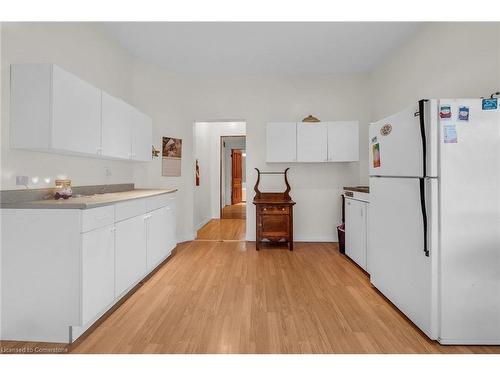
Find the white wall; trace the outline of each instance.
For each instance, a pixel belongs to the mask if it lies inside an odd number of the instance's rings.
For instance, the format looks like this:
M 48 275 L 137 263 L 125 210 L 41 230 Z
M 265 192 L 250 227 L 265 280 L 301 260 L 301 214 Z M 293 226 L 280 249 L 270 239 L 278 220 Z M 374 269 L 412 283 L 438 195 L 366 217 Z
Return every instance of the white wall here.
M 54 185 L 54 178 L 59 175 L 66 175 L 73 181 L 73 185 L 84 185 L 132 182 L 134 166 L 128 162 L 118 161 L 104 161 L 99 159 L 17 150 L 10 150 L 9 145 L 9 107 L 10 63 L 53 62 L 100 88 L 129 102 L 132 100 L 132 84 L 133 58 L 101 29 L 99 25 L 91 23 L 3 23 L 1 67 L 2 86 L 1 99 L 2 104 L 1 125 L 1 189 L 25 188 L 15 185 L 15 175 L 40 176 L 38 184 L 30 184 L 31 189 Z M 110 167 L 112 176 L 105 177 L 104 167 Z M 44 182 L 44 177 L 51 177 L 49 184 Z
M 488 95 L 500 89 L 500 23 L 465 23 L 431 23 L 421 26 L 419 32 L 380 63 L 370 74 L 370 86 L 372 94 L 372 120 L 377 120 L 397 111 L 422 98 L 459 97 L 479 97 Z
M 194 148 L 193 123 L 198 120 L 243 119 L 247 121 L 247 186 L 255 184 L 255 167 L 265 170 L 291 168 L 290 175 L 293 196 L 297 203 L 295 210 L 296 239 L 323 240 L 336 240 L 335 226 L 340 220 L 340 194 L 343 186 L 367 181 L 367 123 L 389 114 L 422 97 L 487 95 L 499 87 L 500 35 L 499 24 L 445 23 L 424 25 L 416 35 L 386 58 L 373 72 L 364 74 L 296 75 L 181 75 L 169 73 L 158 67 L 133 58 L 105 34 L 99 25 L 80 23 L 5 23 L 2 35 L 2 180 L 2 189 L 16 188 L 13 178 L 17 173 L 53 177 L 63 173 L 72 178 L 75 185 L 126 182 L 133 180 L 140 187 L 178 187 L 178 233 L 181 240 L 192 238 L 194 223 L 205 207 L 194 207 Z M 8 63 L 33 61 L 56 63 L 99 87 L 130 102 L 153 118 L 154 145 L 160 149 L 162 135 L 183 138 L 182 177 L 161 177 L 161 157 L 147 164 L 140 164 L 12 150 L 8 149 L 8 90 L 9 84 Z M 324 120 L 360 120 L 360 163 L 306 164 L 289 164 L 269 165 L 265 164 L 265 124 L 269 121 L 298 121 L 310 113 Z M 255 231 L 254 210 L 248 209 L 247 238 L 253 240 Z M 111 167 L 113 175 L 109 180 L 104 177 L 104 166 Z M 200 180 L 211 177 L 203 167 Z
M 230 138 L 225 138 L 225 148 L 223 148 L 224 155 L 223 178 L 224 184 L 223 195 L 223 199 L 224 205 L 231 205 L 231 196 L 232 191 L 231 187 L 232 173 L 232 164 L 231 153 L 232 149 L 240 149 L 245 151 L 246 147 L 246 142 L 244 137 L 232 137 Z M 246 172 L 245 168 L 246 168 L 245 157 L 242 156 L 242 189 L 246 188 L 245 180 Z
M 220 141 L 222 136 L 235 135 L 245 135 L 246 130 L 246 126 L 245 122 L 196 122 L 194 126 L 195 159 L 199 159 L 200 173 L 200 186 L 195 187 L 194 196 L 194 221 L 196 229 L 199 228 L 212 218 L 220 218 L 220 174 L 221 162 L 220 155 L 221 145 Z
M 344 185 L 359 184 L 359 163 L 305 164 L 291 164 L 265 165 L 265 127 L 267 121 L 299 121 L 311 113 L 323 120 L 358 120 L 366 127 L 370 116 L 369 97 L 366 74 L 308 75 L 186 75 L 170 74 L 153 65 L 137 60 L 134 76 L 134 100 L 144 111 L 153 117 L 155 143 L 159 144 L 160 136 L 167 135 L 183 138 L 182 178 L 165 178 L 160 175 L 161 161 L 157 159 L 144 168 L 136 169 L 136 182 L 143 182 L 152 186 L 170 186 L 179 188 L 179 211 L 178 224 L 181 238 L 188 239 L 194 236 L 193 230 L 199 219 L 194 217 L 194 198 L 193 122 L 199 120 L 246 119 L 247 186 L 253 186 L 256 178 L 255 167 L 265 170 L 291 168 L 290 175 L 292 195 L 297 202 L 295 209 L 295 234 L 297 239 L 320 240 L 336 240 L 335 225 L 340 222 L 341 210 L 340 194 Z M 250 208 L 247 212 L 247 239 L 255 239 L 255 210 Z M 367 152 L 363 146 L 360 153 L 366 162 Z M 206 172 L 201 170 L 201 180 L 205 178 Z M 366 141 L 367 135 L 360 134 L 360 138 Z

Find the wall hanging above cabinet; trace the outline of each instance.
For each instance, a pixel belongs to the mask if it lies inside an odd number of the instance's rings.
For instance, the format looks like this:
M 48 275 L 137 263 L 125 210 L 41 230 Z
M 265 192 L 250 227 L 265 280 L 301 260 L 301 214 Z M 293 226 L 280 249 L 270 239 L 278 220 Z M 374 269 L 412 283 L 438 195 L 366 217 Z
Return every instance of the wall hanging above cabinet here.
M 13 64 L 11 68 L 10 144 L 11 148 L 113 159 L 140 161 L 151 161 L 152 119 L 127 103 L 104 92 L 54 64 Z
M 273 163 L 316 162 L 348 162 L 359 161 L 359 121 L 336 121 L 334 122 L 298 123 L 273 122 L 267 124 L 266 149 L 266 162 Z

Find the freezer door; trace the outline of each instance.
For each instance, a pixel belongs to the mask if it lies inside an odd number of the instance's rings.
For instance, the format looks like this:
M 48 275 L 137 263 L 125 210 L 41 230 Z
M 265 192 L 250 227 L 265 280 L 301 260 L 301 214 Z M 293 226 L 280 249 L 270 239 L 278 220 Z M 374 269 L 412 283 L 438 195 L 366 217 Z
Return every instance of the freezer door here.
M 442 119 L 441 124 L 442 136 L 440 144 L 440 206 L 441 248 L 440 255 L 441 323 L 440 342 L 448 344 L 500 344 L 500 110 L 481 110 L 481 99 L 469 100 L 440 100 L 442 106 L 450 106 L 452 119 Z M 450 133 L 445 139 L 445 126 L 455 126 L 456 142 L 450 143 Z M 462 118 L 467 120 L 458 120 L 459 107 L 463 107 Z
M 422 108 L 418 102 L 398 113 L 371 124 L 369 128 L 369 170 L 370 176 L 398 176 L 419 177 L 424 176 L 424 156 L 423 139 L 425 139 L 425 162 L 426 176 L 437 177 L 437 106 L 435 100 L 422 101 L 423 117 L 419 116 Z M 422 125 L 425 131 L 422 135 Z
M 435 233 L 433 230 L 427 230 L 429 257 L 424 254 L 424 223 L 420 196 L 420 180 L 416 178 L 394 178 L 370 177 L 370 211 L 368 229 L 370 274 L 372 284 L 381 292 L 427 335 L 432 339 L 437 339 L 436 314 L 437 308 L 435 274 L 433 267 L 435 256 L 433 249 Z M 426 179 L 424 186 L 426 201 L 426 211 L 429 225 L 428 229 L 432 229 L 434 214 L 431 196 L 436 196 L 437 188 L 437 179 Z

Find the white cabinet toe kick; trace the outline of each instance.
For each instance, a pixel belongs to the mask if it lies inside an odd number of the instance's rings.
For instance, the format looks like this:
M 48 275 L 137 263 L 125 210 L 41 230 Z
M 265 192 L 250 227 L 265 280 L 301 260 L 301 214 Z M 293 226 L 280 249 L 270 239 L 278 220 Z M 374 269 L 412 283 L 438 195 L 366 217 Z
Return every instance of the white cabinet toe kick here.
M 175 192 L 127 201 L 90 209 L 1 209 L 2 233 L 2 254 L 1 275 L 2 279 L 1 314 L 2 320 L 0 338 L 4 340 L 72 343 L 170 255 L 176 244 L 176 217 Z

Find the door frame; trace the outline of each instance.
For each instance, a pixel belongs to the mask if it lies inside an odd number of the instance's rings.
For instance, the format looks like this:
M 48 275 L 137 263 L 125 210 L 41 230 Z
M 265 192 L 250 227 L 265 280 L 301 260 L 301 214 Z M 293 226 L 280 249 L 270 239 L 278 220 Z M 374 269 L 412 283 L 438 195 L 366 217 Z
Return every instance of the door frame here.
M 222 199 L 222 189 L 225 188 L 223 182 L 223 169 L 224 145 L 224 138 L 245 138 L 245 142 L 246 140 L 246 134 L 244 135 L 224 135 L 220 136 L 219 160 L 219 215 L 220 219 L 222 219 L 222 213 L 224 205 L 222 204 L 224 203 Z M 245 153 L 247 152 L 245 147 Z

